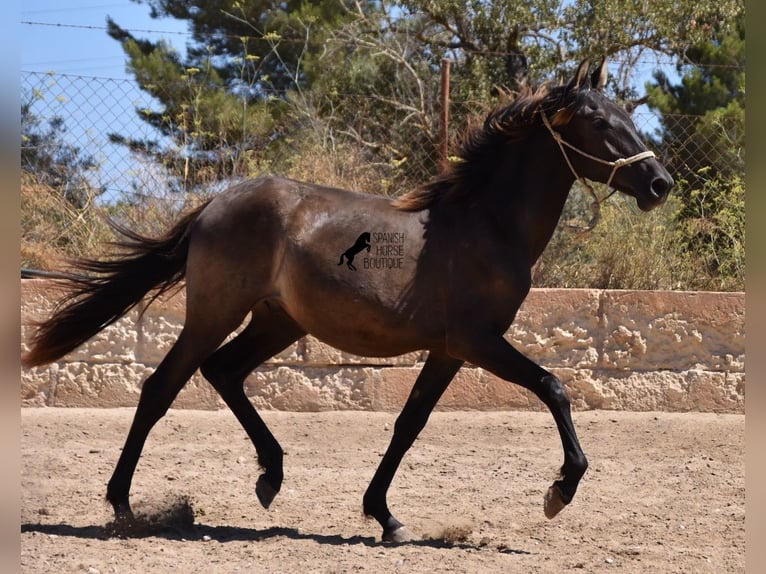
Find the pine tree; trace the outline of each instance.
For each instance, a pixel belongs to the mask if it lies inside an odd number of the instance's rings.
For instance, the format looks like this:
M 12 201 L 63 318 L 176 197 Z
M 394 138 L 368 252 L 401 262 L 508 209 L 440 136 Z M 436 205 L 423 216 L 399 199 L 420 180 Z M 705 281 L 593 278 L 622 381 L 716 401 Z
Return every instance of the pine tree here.
M 221 180 L 253 173 L 269 148 L 278 144 L 294 127 L 287 102 L 291 91 L 306 89 L 312 80 L 312 73 L 305 61 L 308 54 L 321 52 L 326 30 L 349 16 L 341 4 L 332 2 L 237 0 L 196 2 L 192 5 L 182 0 L 147 0 L 154 17 L 171 17 L 188 20 L 192 37 L 184 59 L 166 43 L 139 39 L 113 21 L 108 20 L 108 34 L 121 43 L 128 58 L 128 66 L 141 88 L 156 98 L 160 104 L 157 109 L 138 109 L 137 113 L 171 141 L 170 145 L 154 140 L 134 140 L 112 133 L 111 140 L 121 143 L 163 165 L 175 179 L 173 189 L 190 191 Z
M 709 274 L 715 277 L 718 289 L 744 288 L 744 256 L 745 206 L 744 201 L 745 133 L 745 28 L 744 8 L 734 20 L 710 23 L 713 37 L 690 48 L 679 66 L 680 83 L 673 85 L 664 73 L 655 73 L 655 84 L 647 87 L 650 106 L 659 112 L 661 117 L 660 146 L 666 156 L 668 165 L 676 180 L 681 205 L 676 219 L 682 234 L 681 241 L 689 256 L 699 259 Z

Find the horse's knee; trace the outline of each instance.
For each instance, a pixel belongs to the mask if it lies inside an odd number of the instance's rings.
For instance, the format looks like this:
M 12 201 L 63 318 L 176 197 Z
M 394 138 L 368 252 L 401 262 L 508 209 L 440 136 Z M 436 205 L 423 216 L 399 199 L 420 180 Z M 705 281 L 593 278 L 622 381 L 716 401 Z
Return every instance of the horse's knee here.
M 555 375 L 546 375 L 541 381 L 541 386 L 539 394 L 541 399 L 550 409 L 566 410 L 570 410 L 571 402 L 562 382 Z

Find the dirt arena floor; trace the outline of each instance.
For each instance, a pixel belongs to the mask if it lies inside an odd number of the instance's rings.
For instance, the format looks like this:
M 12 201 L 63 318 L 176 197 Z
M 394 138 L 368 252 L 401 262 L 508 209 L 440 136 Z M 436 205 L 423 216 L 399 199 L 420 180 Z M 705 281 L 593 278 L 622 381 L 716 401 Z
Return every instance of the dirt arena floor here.
M 437 412 L 404 461 L 388 496 L 393 513 L 425 540 L 403 545 L 381 544 L 378 524 L 362 516 L 361 497 L 391 436 L 396 413 L 346 412 L 304 413 L 266 412 L 263 416 L 286 450 L 284 487 L 268 512 L 260 507 L 253 491 L 258 472 L 251 445 L 231 413 L 172 410 L 151 433 L 133 482 L 132 503 L 145 520 L 134 532 L 115 535 L 110 508 L 104 502 L 105 487 L 124 440 L 134 410 L 26 409 L 21 412 L 21 566 L 26 573 L 199 573 L 494 572 L 545 573 L 575 572 L 698 573 L 745 572 L 745 417 L 739 415 L 602 412 L 575 412 L 575 422 L 590 465 L 573 503 L 551 522 L 543 516 L 542 499 L 563 458 L 553 421 L 547 413 L 513 412 Z

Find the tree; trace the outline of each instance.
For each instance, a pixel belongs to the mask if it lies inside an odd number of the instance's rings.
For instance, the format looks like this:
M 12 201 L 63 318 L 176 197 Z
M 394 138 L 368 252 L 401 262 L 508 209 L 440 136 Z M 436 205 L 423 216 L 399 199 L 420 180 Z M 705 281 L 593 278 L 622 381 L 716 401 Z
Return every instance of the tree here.
M 172 141 L 172 145 L 162 145 L 156 140 L 133 140 L 118 134 L 112 134 L 112 140 L 124 144 L 162 164 L 177 178 L 176 189 L 194 190 L 218 180 L 249 174 L 264 156 L 266 150 L 281 143 L 294 126 L 287 101 L 291 91 L 301 91 L 310 84 L 312 74 L 306 62 L 307 54 L 322 51 L 325 30 L 348 15 L 340 3 L 328 2 L 244 0 L 206 1 L 191 4 L 180 0 L 145 0 L 153 17 L 173 17 L 189 21 L 192 37 L 184 59 L 165 42 L 151 42 L 139 39 L 113 21 L 108 20 L 108 33 L 121 43 L 128 58 L 128 65 L 141 87 L 160 102 L 159 110 L 139 109 L 139 115 Z
M 744 168 L 745 46 L 744 10 L 735 21 L 715 23 L 713 37 L 686 50 L 676 69 L 681 76 L 679 84 L 673 85 L 664 71 L 654 73 L 654 83 L 647 85 L 649 106 L 661 115 L 661 127 L 658 139 L 672 166 L 685 181 L 700 183 L 699 169 L 704 168 L 710 176 L 710 170 L 723 176 L 742 172 Z
M 325 99 L 324 108 L 316 108 L 321 117 L 331 118 L 340 131 L 352 134 L 384 164 L 400 166 L 399 173 L 421 180 L 433 172 L 439 161 L 436 152 L 440 61 L 449 57 L 453 66 L 451 89 L 453 126 L 461 126 L 497 101 L 500 87 L 514 91 L 526 83 L 557 82 L 569 77 L 572 67 L 583 58 L 611 57 L 611 87 L 617 97 L 634 106 L 642 102 L 636 83 L 645 54 L 675 54 L 687 49 L 691 42 L 710 34 L 706 27 L 678 26 L 679 17 L 690 20 L 714 19 L 731 10 L 737 0 L 689 0 L 651 3 L 620 0 L 565 2 L 554 0 L 528 3 L 505 0 L 478 2 L 471 0 L 404 0 L 382 4 L 374 12 L 356 11 L 357 17 L 328 33 L 329 42 L 319 60 L 334 71 L 312 84 L 313 97 Z
M 711 184 L 724 176 L 723 165 L 736 166 L 744 161 L 741 124 L 743 102 L 734 95 L 743 77 L 710 63 L 730 60 L 736 42 L 725 34 L 743 13 L 742 0 L 543 0 L 532 3 L 509 0 L 337 0 L 328 2 L 244 0 L 204 1 L 191 5 L 181 0 L 139 0 L 148 5 L 155 16 L 171 16 L 189 21 L 191 36 L 184 58 L 163 43 L 140 40 L 110 21 L 110 34 L 122 43 L 139 84 L 159 101 L 157 109 L 138 112 L 174 143 L 131 141 L 115 133 L 114 138 L 157 160 L 178 176 L 178 189 L 191 190 L 218 180 L 272 168 L 283 173 L 310 157 L 335 158 L 339 174 L 350 156 L 375 171 L 379 184 L 366 188 L 394 194 L 428 178 L 439 169 L 439 69 L 443 58 L 452 60 L 451 113 L 454 132 L 495 103 L 500 92 L 546 81 L 560 82 L 583 57 L 610 59 L 610 91 L 630 108 L 648 101 L 661 115 L 662 129 L 654 145 L 678 161 L 670 161 L 686 195 L 680 209 L 686 230 L 692 222 L 712 223 L 688 211 L 693 203 L 710 215 L 711 199 L 725 187 Z M 649 62 L 656 62 L 659 55 L 677 61 L 685 80 L 675 87 L 659 73 L 645 95 L 639 84 Z M 545 256 L 549 263 L 582 240 L 557 239 Z M 703 170 L 682 168 L 701 154 L 721 156 Z M 584 208 L 576 193 L 564 212 L 567 219 Z M 717 230 L 737 219 L 738 207 L 721 218 Z M 692 114 L 701 117 L 687 126 L 670 121 Z M 684 150 L 677 147 L 682 128 L 690 137 Z M 730 205 L 736 205 L 740 187 L 731 185 Z M 709 268 L 729 269 L 719 257 Z M 693 250 L 699 236 L 685 247 Z M 703 105 L 697 112 L 688 103 Z
M 744 258 L 745 74 L 745 39 L 744 6 L 734 20 L 712 22 L 708 25 L 713 35 L 685 51 L 678 67 L 680 83 L 673 85 L 664 73 L 656 72 L 654 84 L 647 87 L 650 106 L 660 113 L 661 121 L 658 142 L 676 179 L 681 203 L 676 220 L 683 233 L 682 244 L 690 256 L 697 258 L 708 273 L 715 278 L 717 288 L 744 288 Z
M 529 62 L 529 81 L 536 84 L 546 80 L 562 81 L 570 76 L 573 67 L 586 56 L 595 60 L 606 56 L 618 65 L 612 67 L 611 84 L 617 95 L 625 99 L 635 97 L 635 82 L 640 63 L 647 53 L 675 56 L 711 34 L 707 27 L 694 24 L 733 17 L 741 0 L 676 0 L 672 1 L 640 0 L 542 0 L 534 3 L 505 0 L 478 2 L 471 0 L 403 0 L 402 4 L 414 15 L 420 14 L 428 23 L 420 37 L 425 49 L 446 50 L 461 67 L 461 75 L 470 84 L 464 88 L 468 98 L 474 89 L 484 98 L 497 85 L 512 88 L 525 78 L 517 77 L 519 60 L 525 57 Z
M 455 124 L 463 125 L 467 116 L 496 99 L 498 85 L 515 89 L 524 83 L 563 78 L 582 57 L 610 55 L 622 62 L 619 73 L 613 76 L 614 91 L 626 98 L 634 96 L 633 81 L 637 59 L 644 50 L 675 52 L 707 32 L 704 27 L 678 26 L 678 15 L 690 21 L 725 12 L 736 0 L 683 0 L 656 2 L 621 0 L 574 1 L 550 0 L 528 3 L 505 0 L 479 2 L 472 0 L 337 0 L 328 2 L 247 0 L 201 1 L 192 5 L 182 0 L 135 0 L 149 5 L 152 15 L 188 20 L 192 36 L 183 59 L 166 44 L 138 39 L 110 20 L 108 33 L 122 43 L 139 84 L 161 102 L 157 110 L 138 110 L 142 117 L 175 143 L 163 147 L 155 141 L 131 141 L 117 134 L 113 138 L 161 162 L 180 178 L 180 189 L 193 189 L 204 183 L 251 172 L 257 163 L 278 154 L 283 144 L 297 142 L 291 136 L 307 127 L 320 146 L 336 146 L 347 141 L 363 146 L 371 161 L 392 169 L 391 176 L 421 178 L 437 170 L 439 68 L 442 58 L 451 58 L 454 68 L 452 88 Z
M 322 51 L 327 30 L 340 25 L 350 14 L 341 1 L 313 2 L 305 0 L 288 0 L 280 3 L 270 0 L 202 0 L 192 4 L 184 0 L 133 0 L 149 5 L 152 17 L 171 17 L 189 22 L 192 40 L 187 47 L 186 67 L 202 67 L 208 63 L 211 54 L 215 55 L 215 68 L 222 82 L 230 91 L 247 93 L 250 99 L 259 99 L 266 94 L 282 96 L 298 84 L 305 85 L 311 82 L 302 64 L 307 55 Z M 374 2 L 357 2 L 360 7 L 372 10 Z M 110 35 L 118 37 L 119 29 L 112 21 Z M 159 45 L 144 42 L 146 49 L 150 50 Z M 250 66 L 243 66 L 243 61 L 255 62 Z

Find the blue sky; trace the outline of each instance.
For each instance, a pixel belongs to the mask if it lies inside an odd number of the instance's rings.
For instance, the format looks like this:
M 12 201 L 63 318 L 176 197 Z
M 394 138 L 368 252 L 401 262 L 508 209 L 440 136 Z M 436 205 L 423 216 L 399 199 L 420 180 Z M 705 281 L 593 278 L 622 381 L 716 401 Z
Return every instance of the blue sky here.
M 136 31 L 136 36 L 153 40 L 164 39 L 182 51 L 186 42 L 187 23 L 172 19 L 153 20 L 149 15 L 149 6 L 125 0 L 113 2 L 105 0 L 25 0 L 20 10 L 21 72 L 54 72 L 64 74 L 116 78 L 130 78 L 125 69 L 125 57 L 118 42 L 109 37 L 105 31 L 107 15 L 124 28 Z M 157 31 L 166 33 L 150 33 L 144 31 Z
M 127 164 L 133 160 L 125 149 L 102 139 L 111 131 L 141 137 L 157 137 L 142 131 L 146 126 L 136 118 L 136 107 L 153 106 L 148 95 L 140 91 L 125 68 L 125 56 L 119 43 L 106 34 L 107 16 L 136 36 L 154 41 L 163 39 L 183 53 L 188 37 L 187 22 L 171 19 L 151 19 L 147 5 L 125 0 L 25 0 L 20 7 L 20 72 L 55 73 L 49 78 L 30 77 L 35 89 L 41 88 L 48 96 L 42 103 L 48 107 L 44 113 L 59 115 L 66 119 L 68 139 L 95 157 L 102 167 L 99 175 L 108 192 L 105 197 L 114 198 L 131 187 L 126 178 L 146 171 L 146 165 Z M 98 86 L 90 78 L 107 78 L 124 81 L 94 93 L 75 90 L 56 92 L 58 88 L 64 90 L 61 76 L 83 77 L 79 85 Z
M 172 19 L 151 19 L 148 6 L 129 1 L 89 0 L 26 0 L 20 10 L 20 68 L 25 99 L 35 90 L 43 95 L 32 109 L 43 119 L 56 115 L 64 118 L 66 127 L 65 139 L 84 153 L 93 157 L 100 167 L 91 177 L 95 185 L 107 189 L 102 198 L 108 201 L 116 199 L 136 186 L 145 193 L 155 194 L 162 181 L 145 163 L 141 163 L 124 148 L 107 140 L 107 134 L 114 132 L 139 138 L 155 139 L 158 135 L 137 118 L 136 107 L 151 105 L 152 99 L 139 89 L 125 67 L 126 58 L 119 43 L 106 34 L 106 16 L 138 37 L 153 40 L 163 39 L 183 53 L 187 38 L 187 23 Z M 92 78 L 105 78 L 111 81 L 103 83 Z M 29 71 L 46 75 L 29 75 Z

